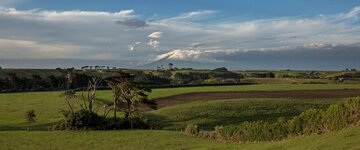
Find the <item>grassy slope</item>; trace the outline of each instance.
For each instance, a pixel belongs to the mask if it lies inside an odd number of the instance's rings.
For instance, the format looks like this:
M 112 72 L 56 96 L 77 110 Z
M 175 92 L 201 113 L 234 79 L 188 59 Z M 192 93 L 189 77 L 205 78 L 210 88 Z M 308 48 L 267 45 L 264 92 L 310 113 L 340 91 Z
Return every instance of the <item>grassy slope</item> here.
M 246 79 L 242 79 L 242 82 L 248 83 L 265 84 L 307 84 L 311 83 L 330 84 L 344 84 L 342 83 L 349 84 L 359 84 L 360 82 L 360 80 L 346 80 L 341 83 L 340 82 L 336 80 L 324 79 L 311 79 L 293 78 L 244 78 Z
M 61 115 L 58 113 L 60 108 L 66 108 L 65 101 L 60 96 L 59 98 L 60 92 L 31 92 L 27 93 L 20 93 L 0 94 L 0 130 L 13 129 L 23 129 L 25 125 L 24 113 L 28 110 L 33 109 L 37 112 L 37 121 L 35 125 L 43 129 L 50 124 L 60 119 Z M 307 85 L 299 84 L 294 84 L 286 85 L 281 84 L 277 85 L 252 85 L 232 86 L 202 87 L 182 88 L 154 89 L 150 96 L 152 98 L 153 98 L 191 92 L 212 91 L 234 91 L 257 90 L 292 90 L 315 89 L 333 89 L 356 88 L 360 88 L 360 85 L 356 84 L 335 84 L 337 85 L 329 84 L 305 84 Z M 107 100 L 111 101 L 112 97 L 111 91 L 98 91 L 98 98 Z
M 309 150 L 314 149 L 326 149 L 330 150 L 349 149 L 360 149 L 360 126 L 336 132 L 328 133 L 321 135 L 315 135 L 276 142 L 268 142 L 248 143 L 244 144 L 220 142 L 205 139 L 201 139 L 185 136 L 181 132 L 169 131 L 99 131 L 83 132 L 35 131 L 30 132 L 22 131 L 12 131 L 0 132 L 0 149 L 130 149 L 211 149 L 294 149 L 301 150 L 305 149 Z
M 313 82 L 331 84 L 338 84 L 339 82 L 334 80 L 322 79 L 309 79 L 291 78 L 245 78 L 247 79 L 243 79 L 243 82 L 255 83 L 260 84 L 301 84 Z
M 202 102 L 195 102 L 169 107 L 154 111 L 148 114 L 151 118 L 157 118 L 162 121 L 163 129 L 178 130 L 183 130 L 187 124 L 194 123 L 200 125 L 201 128 L 208 129 L 213 129 L 217 125 L 239 124 L 245 121 L 258 121 L 262 120 L 271 122 L 276 121 L 279 117 L 283 117 L 287 119 L 300 114 L 302 112 L 311 108 L 327 108 L 331 104 L 338 102 L 334 100 L 300 100 L 278 99 L 238 99 L 234 100 L 226 100 Z
M 348 88 L 349 89 L 353 88 L 360 89 L 360 84 L 265 84 L 263 85 L 248 85 L 220 86 L 213 86 L 182 88 L 176 88 L 156 89 L 152 91 L 154 92 L 150 94 L 151 99 L 152 98 L 157 97 L 163 97 L 172 95 L 177 94 L 193 92 L 197 92 L 218 91 L 240 91 L 261 90 L 271 91 L 280 90 L 310 90 L 331 89 L 344 89 Z

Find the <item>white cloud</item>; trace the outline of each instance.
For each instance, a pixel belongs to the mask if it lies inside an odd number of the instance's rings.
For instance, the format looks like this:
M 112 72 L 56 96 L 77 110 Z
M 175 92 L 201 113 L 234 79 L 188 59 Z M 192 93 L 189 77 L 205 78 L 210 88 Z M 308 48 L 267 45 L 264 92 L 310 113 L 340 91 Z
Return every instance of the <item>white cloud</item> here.
M 132 44 L 128 45 L 129 51 L 131 51 L 135 50 L 135 46 L 141 44 L 141 42 L 137 41 L 139 42 L 136 42 Z
M 58 55 L 63 52 L 63 58 L 71 58 L 75 57 L 83 59 L 112 59 L 127 58 L 123 55 L 127 50 L 129 41 L 137 41 L 141 37 L 147 35 L 141 31 L 136 30 L 127 32 L 126 27 L 120 26 L 114 22 L 120 19 L 126 19 L 137 18 L 138 16 L 134 14 L 134 10 L 125 10 L 113 13 L 109 12 L 72 11 L 53 11 L 31 10 L 22 11 L 11 8 L 0 9 L 0 18 L 1 22 L 0 27 L 0 39 L 4 39 L 22 41 L 28 41 L 49 47 L 48 50 L 53 45 L 54 49 L 60 45 L 66 45 L 76 47 L 79 52 L 76 56 L 67 52 L 74 50 L 64 48 L 53 52 L 49 52 L 49 56 L 52 53 Z M 0 51 L 3 57 L 11 58 L 17 56 L 14 48 L 13 53 L 3 47 L 0 47 Z M 36 53 L 28 53 L 28 55 L 20 55 L 25 58 L 38 58 L 42 56 L 45 58 L 50 58 L 47 56 L 39 55 Z M 17 47 L 30 46 L 23 43 L 14 43 L 12 45 L 18 45 Z M 2 51 L 8 51 L 7 56 Z
M 212 53 L 230 53 L 234 51 L 268 50 L 275 47 L 294 47 L 307 45 L 311 47 L 320 47 L 322 43 L 337 44 L 349 44 L 359 42 L 360 36 L 360 27 L 357 19 L 360 7 L 356 7 L 347 13 L 307 17 L 292 17 L 261 19 L 242 21 L 225 20 L 224 22 L 208 23 L 195 22 L 199 19 L 210 19 L 217 11 L 198 11 L 181 14 L 177 16 L 149 22 L 142 21 L 140 16 L 136 14 L 134 10 L 124 10 L 117 12 L 79 11 L 80 10 L 68 11 L 32 10 L 0 9 L 0 38 L 2 42 L 0 53 L 2 58 L 48 58 L 52 57 L 92 59 L 132 59 L 142 61 L 149 57 L 153 58 L 159 55 L 159 51 L 149 50 L 148 45 L 158 50 L 161 41 L 161 53 L 172 58 L 185 59 L 212 59 Z M 138 44 L 133 41 L 142 41 Z M 44 54 L 36 49 L 41 49 Z M 142 28 L 145 24 L 146 28 Z
M 210 16 L 217 13 L 217 11 L 209 10 L 198 10 L 200 11 L 196 11 L 180 14 L 181 15 L 174 17 L 168 19 L 170 20 L 176 20 L 191 19 L 199 19 Z
M 136 46 L 132 45 L 127 46 L 129 47 L 129 51 L 132 51 L 136 48 L 134 47 Z
M 147 44 L 147 45 L 152 47 L 156 49 L 160 46 L 160 42 L 152 39 L 150 39 L 150 40 Z
M 319 58 L 318 62 L 325 63 L 333 63 L 328 60 L 335 59 L 331 61 L 338 62 L 347 62 L 347 60 L 339 60 L 333 58 L 343 58 L 348 57 L 353 61 L 360 57 L 357 55 L 360 51 L 358 50 L 360 47 L 359 43 L 357 43 L 346 45 L 339 45 L 323 43 L 311 43 L 306 45 L 300 46 L 290 46 L 267 48 L 252 49 L 242 50 L 201 50 L 187 49 L 185 50 L 179 49 L 155 56 L 152 60 L 153 62 L 165 60 L 176 60 L 196 62 L 204 62 L 211 63 L 226 62 L 231 63 L 232 67 L 236 68 L 243 64 L 238 62 L 244 62 L 253 64 L 257 64 L 256 62 L 266 63 L 268 60 L 272 61 L 276 61 L 276 63 L 282 62 L 282 60 L 276 60 L 280 58 L 288 61 L 292 59 L 296 59 L 297 63 L 301 64 L 307 62 L 298 62 L 302 59 L 310 60 L 315 58 Z M 269 65 L 274 65 L 271 63 L 273 62 L 269 63 Z M 323 61 L 320 59 L 327 59 Z M 345 53 L 340 53 L 343 51 Z
M 0 39 L 0 41 L 1 53 L 0 58 L 23 58 L 29 56 L 29 55 L 34 57 L 32 58 L 76 58 L 76 56 L 80 56 L 81 52 L 80 47 L 75 47 L 77 46 L 58 44 L 60 45 L 52 45 L 42 44 L 32 41 L 18 40 L 14 40 Z
M 349 12 L 345 14 L 340 15 L 345 18 L 356 18 L 357 20 L 359 13 L 360 15 L 360 6 L 356 6 L 358 7 L 355 7 Z
M 163 33 L 161 32 L 154 32 L 149 35 L 148 36 L 148 37 L 153 39 L 157 39 L 161 38 Z
M 148 34 L 148 38 L 151 38 L 147 44 L 147 45 L 156 49 L 157 50 L 159 50 L 160 42 L 156 40 L 153 39 L 158 39 L 162 38 L 162 34 L 164 33 L 161 32 L 155 32 L 151 33 L 149 36 Z
M 85 11 L 76 10 L 70 11 L 55 11 L 43 10 L 35 9 L 23 11 L 21 10 L 17 10 L 14 8 L 2 8 L 4 9 L 0 9 L 0 14 L 5 15 L 9 17 L 15 17 L 23 19 L 28 19 L 30 18 L 38 20 L 47 21 L 67 21 L 65 20 L 72 21 L 85 21 L 83 20 L 91 21 L 91 19 L 94 19 L 94 23 L 98 19 L 102 18 L 102 20 L 121 18 L 126 19 L 134 18 L 137 16 L 135 15 L 134 14 L 135 10 L 124 10 L 117 12 L 113 13 L 109 12 Z

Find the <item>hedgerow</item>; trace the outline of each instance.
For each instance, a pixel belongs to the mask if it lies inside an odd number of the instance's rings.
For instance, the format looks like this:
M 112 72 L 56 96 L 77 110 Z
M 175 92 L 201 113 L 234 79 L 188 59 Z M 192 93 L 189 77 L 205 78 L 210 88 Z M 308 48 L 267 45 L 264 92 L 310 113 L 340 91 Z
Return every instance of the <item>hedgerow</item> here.
M 197 136 L 197 137 L 213 139 L 225 141 L 243 142 L 258 141 L 271 141 L 280 140 L 291 137 L 302 135 L 319 134 L 331 131 L 340 130 L 347 127 L 360 124 L 360 97 L 349 99 L 342 103 L 332 105 L 325 110 L 314 109 L 310 109 L 293 118 L 294 119 L 286 120 L 280 117 L 276 123 L 271 123 L 259 121 L 253 122 L 244 122 L 239 125 L 226 126 L 222 127 L 218 127 L 213 131 L 209 131 L 199 130 L 199 126 L 192 124 L 187 126 L 185 131 L 187 135 Z

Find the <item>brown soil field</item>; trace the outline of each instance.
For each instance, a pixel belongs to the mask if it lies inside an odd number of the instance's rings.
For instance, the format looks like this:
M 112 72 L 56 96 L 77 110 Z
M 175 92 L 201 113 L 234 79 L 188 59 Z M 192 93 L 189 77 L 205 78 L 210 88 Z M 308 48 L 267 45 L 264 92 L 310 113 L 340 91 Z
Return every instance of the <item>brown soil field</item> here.
M 154 99 L 158 104 L 158 109 L 179 104 L 197 101 L 223 100 L 243 98 L 279 98 L 302 99 L 321 99 L 340 98 L 353 97 L 360 96 L 360 90 L 356 89 L 343 89 L 341 90 L 301 90 L 279 91 L 240 91 L 218 92 L 200 92 L 188 93 L 159 98 Z M 149 110 L 146 108 L 141 106 L 141 110 Z

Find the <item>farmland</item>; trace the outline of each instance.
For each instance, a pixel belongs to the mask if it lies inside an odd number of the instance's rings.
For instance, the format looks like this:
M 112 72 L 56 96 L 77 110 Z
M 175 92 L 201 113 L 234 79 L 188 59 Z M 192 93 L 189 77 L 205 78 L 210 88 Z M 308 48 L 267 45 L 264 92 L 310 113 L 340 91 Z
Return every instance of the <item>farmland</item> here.
M 62 92 L 28 92 L 26 93 L 12 93 L 0 94 L 0 117 L 1 115 L 0 124 L 0 130 L 9 129 L 20 129 L 25 126 L 25 121 L 23 118 L 24 112 L 29 109 L 33 109 L 37 111 L 38 115 L 37 121 L 34 127 L 42 129 L 47 129 L 47 126 L 54 122 L 58 121 L 62 117 L 59 113 L 60 108 L 65 108 L 66 106 L 65 102 L 62 97 L 58 97 Z M 151 98 L 157 98 L 172 95 L 192 92 L 193 91 L 201 92 L 222 91 L 236 91 L 263 90 L 267 91 L 282 90 L 296 90 L 311 89 L 315 90 L 324 89 L 355 89 L 360 88 L 360 86 L 355 84 L 341 84 L 337 85 L 325 84 L 314 85 L 300 84 L 292 84 L 288 85 L 252 85 L 232 86 L 202 87 L 180 88 L 154 89 L 152 93 L 148 96 Z M 111 101 L 112 99 L 111 91 L 98 91 L 98 99 L 107 101 Z
M 53 124 L 63 118 L 59 112 L 60 108 L 66 108 L 66 103 L 60 95 L 62 91 L 8 93 L 0 94 L 0 132 L 1 136 L 0 142 L 5 143 L 0 149 L 11 147 L 15 149 L 22 149 L 25 144 L 28 149 L 48 148 L 55 147 L 61 149 L 84 149 L 74 146 L 80 144 L 95 148 L 130 146 L 134 149 L 143 149 L 147 148 L 154 149 L 160 148 L 171 149 L 175 146 L 180 149 L 185 148 L 195 149 L 207 147 L 209 148 L 244 149 L 283 148 L 287 145 L 294 145 L 295 150 L 304 148 L 304 143 L 313 144 L 312 149 L 340 137 L 345 138 L 348 144 L 344 145 L 341 140 L 332 143 L 334 148 L 355 148 L 359 146 L 359 131 L 358 127 L 323 135 L 318 135 L 275 142 L 248 143 L 244 144 L 221 142 L 184 136 L 182 131 L 187 124 L 192 123 L 199 124 L 202 129 L 210 130 L 219 125 L 236 125 L 246 121 L 258 121 L 275 122 L 280 116 L 289 119 L 310 108 L 326 109 L 329 105 L 342 101 L 344 97 L 350 97 L 358 95 L 356 90 L 360 88 L 359 84 L 263 84 L 261 85 L 248 85 L 214 86 L 174 88 L 153 89 L 149 97 L 159 102 L 159 109 L 154 111 L 144 110 L 143 114 L 151 119 L 160 120 L 162 130 L 110 131 L 47 131 Z M 23 113 L 30 109 L 36 110 L 37 116 L 33 129 L 37 131 L 25 132 L 26 124 Z M 111 90 L 103 90 L 97 92 L 97 100 L 111 102 L 112 98 Z M 307 92 L 319 93 L 318 98 L 302 96 L 310 93 L 300 94 L 295 92 Z M 276 95 L 271 97 L 263 93 L 258 92 L 269 92 Z M 215 93 L 228 95 L 229 96 L 210 95 Z M 134 144 L 139 142 L 150 143 L 142 145 Z M 196 91 L 200 96 L 192 95 Z M 39 142 L 46 137 L 47 141 Z M 337 92 L 343 93 L 336 97 Z M 277 92 L 281 94 L 276 96 Z M 347 91 L 350 95 L 345 94 Z M 72 140 L 68 139 L 73 136 Z
M 0 0 L 0 150 L 94 150 L 154 150 L 171 149 L 268 150 L 360 150 L 360 12 L 360 0 L 338 1 L 317 0 L 313 1 L 256 1 L 222 0 L 172 1 L 161 0 L 147 1 L 91 1 L 81 0 L 70 3 L 59 1 L 11 0 Z

